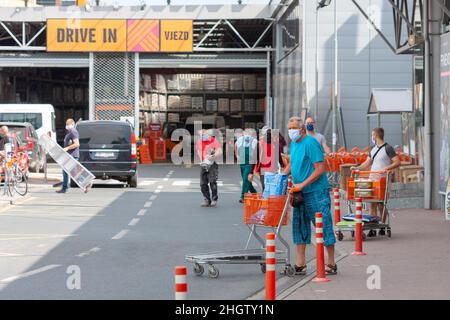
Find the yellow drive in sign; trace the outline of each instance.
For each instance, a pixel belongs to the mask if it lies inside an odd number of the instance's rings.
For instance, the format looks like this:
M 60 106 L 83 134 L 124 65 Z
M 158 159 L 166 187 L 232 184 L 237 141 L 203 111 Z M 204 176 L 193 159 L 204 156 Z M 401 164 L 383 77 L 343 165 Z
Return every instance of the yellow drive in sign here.
M 126 20 L 91 20 L 69 19 L 51 19 L 47 21 L 47 51 L 72 52 L 125 52 L 127 49 L 127 29 Z
M 161 20 L 160 33 L 160 50 L 163 52 L 192 52 L 193 48 L 193 20 Z

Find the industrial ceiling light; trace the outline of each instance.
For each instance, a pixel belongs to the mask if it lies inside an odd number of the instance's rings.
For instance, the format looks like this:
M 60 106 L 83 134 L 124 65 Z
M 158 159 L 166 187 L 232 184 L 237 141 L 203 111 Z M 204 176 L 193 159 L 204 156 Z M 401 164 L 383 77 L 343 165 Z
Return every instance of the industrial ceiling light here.
M 90 4 L 88 3 L 86 3 L 85 6 L 85 10 L 88 12 L 90 12 L 92 8 Z
M 319 9 L 329 6 L 331 4 L 331 0 L 318 0 L 317 5 L 317 9 Z
M 113 8 L 116 12 L 119 8 L 119 4 L 118 1 L 114 1 L 116 2 L 113 4 Z
M 140 2 L 140 9 L 141 11 L 145 10 L 146 6 L 146 3 L 142 0 Z

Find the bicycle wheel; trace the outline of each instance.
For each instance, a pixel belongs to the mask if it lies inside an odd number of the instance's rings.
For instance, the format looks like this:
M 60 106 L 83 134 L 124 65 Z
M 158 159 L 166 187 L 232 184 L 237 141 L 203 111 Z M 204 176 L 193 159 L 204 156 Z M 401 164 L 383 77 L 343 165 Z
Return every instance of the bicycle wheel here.
M 13 188 L 15 192 L 21 196 L 25 196 L 27 194 L 28 190 L 28 184 L 27 179 L 23 172 L 20 168 L 18 168 L 12 178 L 13 182 Z

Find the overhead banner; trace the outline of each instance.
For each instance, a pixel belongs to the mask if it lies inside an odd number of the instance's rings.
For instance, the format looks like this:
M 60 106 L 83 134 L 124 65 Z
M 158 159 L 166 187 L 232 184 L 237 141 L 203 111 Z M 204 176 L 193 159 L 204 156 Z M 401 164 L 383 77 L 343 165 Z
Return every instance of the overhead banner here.
M 161 20 L 161 52 L 191 52 L 193 45 L 193 24 L 192 20 Z
M 47 51 L 52 52 L 192 52 L 193 48 L 193 20 L 168 20 L 126 19 L 111 20 L 55 19 L 49 19 L 47 22 Z
M 97 51 L 108 52 L 123 52 L 127 50 L 127 29 L 126 20 L 97 20 L 67 19 L 47 20 L 47 51 L 60 52 L 93 52 Z

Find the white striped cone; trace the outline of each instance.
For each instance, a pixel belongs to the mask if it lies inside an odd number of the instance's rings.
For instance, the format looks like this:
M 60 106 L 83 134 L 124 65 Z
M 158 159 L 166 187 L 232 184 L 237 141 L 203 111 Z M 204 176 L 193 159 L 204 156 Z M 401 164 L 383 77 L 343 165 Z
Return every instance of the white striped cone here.
M 275 237 L 275 233 L 267 233 L 266 236 L 266 300 L 275 300 L 276 296 L 276 260 L 275 256 L 276 254 Z
M 187 300 L 187 290 L 188 292 L 187 283 L 187 268 L 183 266 L 177 266 L 175 272 L 175 300 Z

